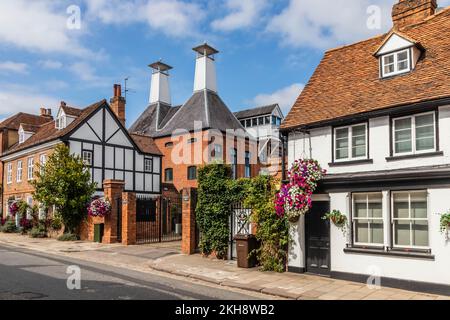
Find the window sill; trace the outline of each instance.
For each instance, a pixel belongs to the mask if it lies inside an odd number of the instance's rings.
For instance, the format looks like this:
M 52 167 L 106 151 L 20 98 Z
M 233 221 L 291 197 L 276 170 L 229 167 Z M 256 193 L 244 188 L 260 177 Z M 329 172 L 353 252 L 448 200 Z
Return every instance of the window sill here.
M 396 161 L 410 159 L 421 158 L 430 157 L 443 156 L 445 152 L 441 151 L 436 151 L 438 152 L 433 152 L 414 154 L 400 156 L 396 156 L 386 157 L 386 161 L 390 162 L 391 161 Z
M 391 249 L 390 251 L 386 251 L 382 248 L 376 248 L 378 249 L 372 248 L 352 247 L 343 248 L 345 253 L 354 254 L 363 254 L 376 255 L 392 257 L 418 258 L 420 259 L 435 260 L 435 256 L 430 253 L 423 251 L 416 251 L 412 250 L 408 251 L 400 250 L 396 249 L 396 250 Z
M 374 160 L 370 159 L 363 159 L 361 160 L 354 160 L 338 162 L 332 162 L 328 164 L 329 166 L 330 167 L 345 166 L 363 164 L 372 164 Z

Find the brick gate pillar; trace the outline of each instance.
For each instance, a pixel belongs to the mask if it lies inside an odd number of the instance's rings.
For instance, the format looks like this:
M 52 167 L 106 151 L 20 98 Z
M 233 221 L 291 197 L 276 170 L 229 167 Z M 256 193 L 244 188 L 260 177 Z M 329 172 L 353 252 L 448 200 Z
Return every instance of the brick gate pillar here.
M 196 232 L 196 226 L 195 209 L 196 203 L 197 189 L 193 188 L 186 188 L 182 190 L 182 253 L 187 254 L 194 254 L 196 250 L 197 245 Z
M 122 244 L 127 245 L 136 245 L 136 197 L 135 193 L 124 192 L 122 195 Z
M 103 183 L 104 193 L 105 197 L 111 202 L 112 209 L 110 214 L 104 218 L 104 230 L 103 243 L 117 243 L 117 228 L 118 206 L 118 202 L 117 200 L 121 198 L 125 183 L 123 181 L 115 180 L 105 180 Z

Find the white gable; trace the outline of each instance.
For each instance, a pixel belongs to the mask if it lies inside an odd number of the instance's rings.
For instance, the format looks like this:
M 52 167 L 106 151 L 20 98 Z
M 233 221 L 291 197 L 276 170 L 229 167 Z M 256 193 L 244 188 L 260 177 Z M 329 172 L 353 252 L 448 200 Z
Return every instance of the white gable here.
M 107 142 L 116 132 L 119 128 L 118 124 L 117 123 L 114 118 L 113 118 L 109 112 L 104 112 L 106 113 L 105 122 L 105 138 Z
M 390 37 L 380 49 L 378 50 L 377 55 L 381 55 L 392 52 L 407 48 L 415 45 L 414 43 L 394 33 L 390 36 Z
M 85 123 L 79 128 L 71 135 L 71 138 L 86 140 L 90 141 L 101 142 L 101 141 L 96 135 L 92 129 Z
M 102 126 L 103 121 L 102 112 L 97 112 L 95 115 L 90 118 L 88 122 L 91 127 L 93 128 L 98 136 L 98 137 L 102 137 L 103 135 L 103 124 Z
M 133 147 L 129 140 L 122 130 L 120 130 L 120 131 L 114 134 L 110 139 L 111 140 L 107 140 L 108 143 L 111 144 L 122 146 Z

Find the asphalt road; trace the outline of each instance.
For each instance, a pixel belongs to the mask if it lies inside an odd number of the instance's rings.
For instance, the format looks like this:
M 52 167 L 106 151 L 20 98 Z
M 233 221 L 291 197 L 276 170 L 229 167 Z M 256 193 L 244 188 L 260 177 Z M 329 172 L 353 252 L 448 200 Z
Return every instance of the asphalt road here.
M 136 299 L 141 300 L 188 300 L 192 299 L 211 300 L 244 300 L 262 298 L 257 295 L 251 295 L 235 291 L 226 290 L 217 286 L 199 284 L 184 280 L 108 266 L 98 263 L 94 263 L 48 254 L 37 253 L 29 250 L 0 245 L 0 299 L 26 300 L 31 299 L 57 299 L 70 300 L 74 299 L 93 300 L 97 299 L 108 300 L 132 300 Z M 79 269 L 80 277 L 76 276 Z M 80 284 L 80 289 L 75 288 Z

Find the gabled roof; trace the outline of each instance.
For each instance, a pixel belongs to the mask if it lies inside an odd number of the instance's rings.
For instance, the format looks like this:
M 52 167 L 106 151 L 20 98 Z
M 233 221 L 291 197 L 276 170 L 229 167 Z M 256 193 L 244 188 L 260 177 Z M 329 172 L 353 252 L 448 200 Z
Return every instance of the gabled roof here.
M 64 105 L 65 106 L 61 106 L 61 108 L 67 116 L 77 117 L 81 115 L 83 111 L 83 110 L 77 108 L 71 107 Z
M 152 138 L 148 136 L 137 134 L 132 134 L 134 133 L 130 134 L 130 135 L 133 140 L 143 153 L 151 154 L 156 155 L 162 155 L 161 151 L 159 149 Z
M 383 41 L 378 47 L 374 53 L 375 56 L 378 56 L 381 50 L 395 37 L 399 37 L 404 42 L 405 46 L 405 47 L 410 46 L 417 46 L 418 48 L 422 50 L 424 49 L 421 45 L 420 43 L 401 32 L 397 30 L 393 29 L 388 33 Z M 400 49 L 402 48 L 398 48 L 396 49 Z
M 373 111 L 450 97 L 450 6 L 421 23 L 402 29 L 402 33 L 420 43 L 426 50 L 412 72 L 385 79 L 379 79 L 379 60 L 372 55 L 380 46 L 388 35 L 384 35 L 326 52 L 324 57 L 283 123 L 280 127 L 285 130 L 314 124 L 319 125 L 325 121 L 361 114 Z
M 244 129 L 240 123 L 217 94 L 217 93 L 208 90 L 196 91 L 185 104 L 179 107 L 172 107 L 168 109 L 160 125 L 160 129 L 156 131 L 156 106 L 148 108 L 130 128 L 130 132 L 144 133 L 153 137 L 158 137 L 169 136 L 178 129 L 183 129 L 189 131 L 193 131 L 199 129 L 214 129 L 222 131 L 229 129 Z M 201 123 L 201 128 L 194 128 L 194 123 Z
M 30 124 L 22 123 L 21 122 L 20 127 L 22 127 L 23 131 L 28 132 L 34 133 L 38 131 L 40 128 L 40 126 Z
M 27 124 L 35 126 L 39 126 L 44 124 L 45 123 L 54 120 L 50 117 L 35 115 L 21 112 L 14 115 L 0 123 L 0 129 L 5 128 L 13 130 L 19 130 L 20 124 Z
M 237 112 L 234 113 L 237 119 L 241 120 L 242 119 L 272 114 L 274 110 L 278 107 L 278 104 L 274 104 L 270 105 L 248 109 Z
M 6 151 L 3 155 L 11 154 L 37 145 L 55 140 L 64 136 L 70 132 L 75 128 L 85 119 L 95 111 L 102 106 L 107 103 L 106 100 L 102 100 L 89 106 L 82 110 L 81 114 L 71 123 L 65 128 L 60 130 L 55 127 L 54 121 L 48 122 L 43 125 L 37 130 L 35 134 L 28 139 L 22 144 L 16 144 Z

